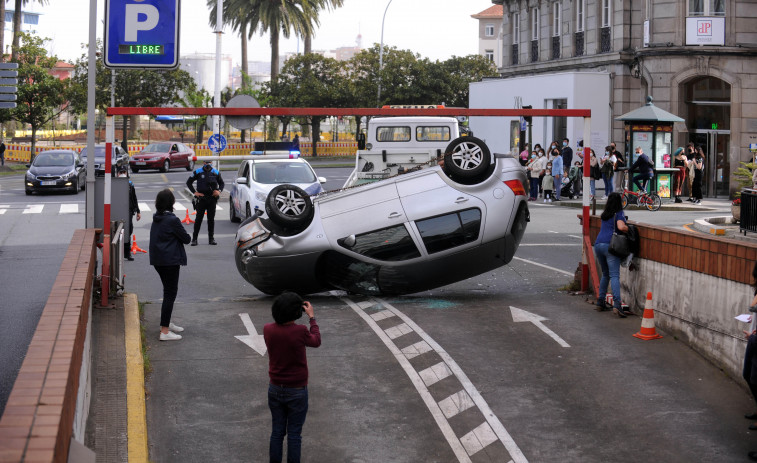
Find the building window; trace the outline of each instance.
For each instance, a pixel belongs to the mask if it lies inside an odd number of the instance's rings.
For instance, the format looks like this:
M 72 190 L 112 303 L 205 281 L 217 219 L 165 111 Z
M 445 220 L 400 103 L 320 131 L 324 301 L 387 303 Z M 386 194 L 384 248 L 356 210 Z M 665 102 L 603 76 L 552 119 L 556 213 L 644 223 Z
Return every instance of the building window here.
M 552 54 L 551 56 L 552 60 L 560 58 L 560 53 L 561 43 L 560 39 L 561 33 L 561 5 L 559 1 L 552 4 L 552 30 L 551 50 Z
M 490 61 L 493 62 L 494 62 L 494 51 L 492 50 L 487 49 L 486 51 L 485 49 L 485 58 Z
M 538 62 L 539 50 L 539 8 L 532 8 L 531 11 L 531 62 Z
M 601 16 L 602 24 L 600 30 L 600 53 L 607 53 L 612 50 L 611 35 L 611 15 L 610 0 L 602 0 L 601 5 Z
M 519 53 L 519 36 L 520 32 L 519 21 L 519 13 L 513 13 L 512 18 L 512 54 L 511 59 L 512 65 L 518 65 L 519 63 L 518 57 Z
M 725 16 L 726 13 L 725 8 L 725 0 L 688 0 L 688 16 Z
M 611 9 L 610 0 L 602 0 L 602 27 L 611 27 Z
M 485 29 L 485 37 L 493 37 L 494 35 L 495 26 L 492 24 L 486 24 Z
M 585 0 L 576 0 L 576 25 L 575 32 L 583 32 L 585 28 Z

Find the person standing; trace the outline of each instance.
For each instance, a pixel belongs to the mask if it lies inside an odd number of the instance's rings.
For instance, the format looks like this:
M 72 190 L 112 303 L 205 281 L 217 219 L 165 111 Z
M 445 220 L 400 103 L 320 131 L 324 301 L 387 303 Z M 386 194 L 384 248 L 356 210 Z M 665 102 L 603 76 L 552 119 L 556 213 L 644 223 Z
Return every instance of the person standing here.
M 308 381 L 309 375 L 306 352 L 306 347 L 318 348 L 321 344 L 320 331 L 315 319 L 313 306 L 294 292 L 285 292 L 274 299 L 272 306 L 272 315 L 275 322 L 264 325 L 263 334 L 269 357 L 269 374 L 268 403 L 272 419 L 272 429 L 269 445 L 269 462 L 282 462 L 284 436 L 287 436 L 287 462 L 301 462 L 301 435 L 308 408 Z M 304 325 L 296 324 L 295 321 L 300 318 L 303 312 L 309 317 L 309 329 Z
M 623 185 L 623 177 L 624 179 L 623 171 L 620 169 L 627 167 L 625 159 L 622 153 L 618 151 L 614 142 L 610 143 L 611 150 L 616 159 L 614 170 L 614 186 L 613 191 L 623 192 L 625 185 Z
M 695 166 L 694 159 L 696 152 L 694 145 L 691 141 L 687 146 L 686 153 L 687 158 L 688 162 L 687 173 L 688 193 L 689 195 L 688 201 L 692 202 L 694 201 L 693 194 L 693 182 L 695 175 Z
M 542 171 L 542 164 L 540 159 L 539 159 L 536 151 L 533 151 L 527 167 L 526 166 L 530 184 L 530 195 L 528 201 L 536 201 L 538 197 L 539 193 L 540 176 Z
M 150 240 L 149 247 L 150 263 L 155 269 L 159 275 L 163 286 L 163 299 L 161 309 L 160 333 L 159 340 L 164 341 L 180 340 L 182 336 L 175 333 L 183 332 L 183 328 L 172 323 L 171 318 L 174 304 L 178 291 L 178 286 L 180 267 L 188 265 L 184 245 L 189 243 L 191 238 L 184 228 L 180 219 L 173 214 L 173 207 L 176 199 L 170 189 L 164 189 L 157 194 L 155 202 L 156 212 L 153 216 L 153 220 L 150 231 Z
M 625 318 L 629 314 L 622 309 L 621 300 L 620 273 L 620 265 L 621 259 L 609 252 L 610 242 L 613 234 L 616 230 L 620 232 L 627 232 L 626 218 L 623 212 L 621 194 L 616 192 L 610 194 L 601 215 L 601 227 L 594 244 L 594 250 L 596 258 L 600 265 L 602 274 L 599 286 L 599 292 L 596 304 L 598 311 L 610 310 L 604 303 L 609 281 L 613 297 L 613 312 L 621 318 Z
M 683 147 L 678 147 L 674 153 L 674 162 L 673 167 L 679 169 L 675 176 L 674 191 L 675 203 L 682 203 L 681 197 L 684 182 L 686 177 L 688 162 L 688 160 L 684 153 Z
M 704 155 L 701 147 L 698 147 L 693 161 L 694 165 L 694 177 L 692 187 L 693 204 L 700 204 L 703 197 L 702 191 L 702 187 L 704 167 Z
M 545 170 L 545 174 L 542 180 L 542 186 L 544 197 L 543 203 L 552 202 L 554 180 L 552 176 L 552 162 L 547 162 Z
M 569 138 L 564 138 L 562 145 L 562 152 L 561 150 L 562 162 L 565 169 L 565 173 L 567 174 L 572 164 L 573 152 L 572 148 L 569 145 Z M 556 196 L 559 198 L 559 191 Z
M 522 166 L 526 166 L 527 163 L 529 158 L 529 146 L 527 142 L 525 145 L 524 143 L 524 148 L 521 152 L 519 157 L 519 161 Z
M 141 218 L 141 212 L 139 208 L 138 202 L 135 189 L 133 183 L 129 178 L 128 182 L 129 188 L 129 207 L 128 232 L 124 241 L 124 256 L 129 261 L 134 261 L 134 258 L 131 254 L 131 239 L 133 232 L 133 218 L 135 214 L 138 222 Z M 128 177 L 128 173 L 127 169 L 121 169 L 119 172 L 119 177 Z
M 605 193 L 601 199 L 606 199 L 613 190 L 613 176 L 616 158 L 612 152 L 611 147 L 607 145 L 604 155 L 600 161 L 600 167 L 605 190 Z
M 554 201 L 561 201 L 560 195 L 561 193 L 562 179 L 564 170 L 563 161 L 561 154 L 559 150 L 555 149 L 552 154 L 553 154 L 552 165 L 552 173 L 554 185 Z
M 204 215 L 207 211 L 208 237 L 210 246 L 218 244 L 214 239 L 214 220 L 217 202 L 224 187 L 224 183 L 221 175 L 219 171 L 212 167 L 212 162 L 206 160 L 203 166 L 195 170 L 186 182 L 187 186 L 196 198 L 196 217 L 192 237 L 191 246 L 196 246 Z M 197 188 L 192 187 L 195 181 L 197 181 Z
M 0 165 L 3 166 L 4 166 L 4 154 L 6 150 L 6 146 L 4 142 L 4 140 L 0 140 Z
M 300 141 L 298 133 L 297 135 L 296 133 L 292 141 L 292 146 L 293 150 L 299 151 L 300 149 Z
M 596 192 L 596 179 L 601 178 L 601 172 L 598 160 L 593 149 L 589 147 L 590 151 L 590 189 L 591 199 L 594 199 Z

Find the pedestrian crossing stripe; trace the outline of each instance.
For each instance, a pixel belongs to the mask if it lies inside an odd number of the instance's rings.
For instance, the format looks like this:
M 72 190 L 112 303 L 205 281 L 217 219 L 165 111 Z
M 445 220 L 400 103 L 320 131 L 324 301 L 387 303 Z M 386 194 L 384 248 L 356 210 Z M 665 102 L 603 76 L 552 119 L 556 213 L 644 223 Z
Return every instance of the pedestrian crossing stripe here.
M 141 202 L 139 206 L 141 213 L 151 212 L 152 210 L 147 203 Z M 178 202 L 174 204 L 174 211 L 185 211 L 189 209 L 182 204 Z M 223 211 L 224 209 L 220 206 L 216 204 L 216 211 Z
M 61 214 L 78 213 L 78 204 L 61 204 L 59 213 Z
M 41 213 L 45 205 L 41 204 L 37 204 L 35 205 L 27 205 L 25 211 L 24 209 L 23 214 L 34 214 Z
M 0 205 L 0 215 L 5 214 L 9 207 L 9 205 Z
M 48 211 L 56 206 L 59 206 L 58 211 L 59 214 L 75 214 L 84 213 L 84 208 L 80 208 L 80 203 L 65 203 L 63 204 L 30 204 L 24 205 L 19 208 L 13 208 L 9 205 L 0 205 L 0 215 L 4 215 L 11 210 L 19 210 L 23 207 L 22 214 L 41 214 L 47 209 Z M 147 203 L 139 203 L 139 206 L 141 213 L 151 212 L 151 209 Z M 186 211 L 187 207 L 179 203 L 175 203 L 173 208 L 177 211 Z M 223 207 L 216 205 L 216 211 L 224 211 Z

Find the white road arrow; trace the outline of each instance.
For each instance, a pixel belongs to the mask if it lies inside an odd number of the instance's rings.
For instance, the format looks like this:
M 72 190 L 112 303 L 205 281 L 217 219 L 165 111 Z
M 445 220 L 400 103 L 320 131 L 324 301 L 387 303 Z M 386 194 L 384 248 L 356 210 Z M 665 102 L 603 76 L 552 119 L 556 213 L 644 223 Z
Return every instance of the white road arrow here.
M 547 320 L 548 319 L 521 309 L 510 306 L 511 311 L 514 322 L 528 322 L 532 323 L 552 338 L 563 347 L 571 347 L 566 342 L 555 333 L 540 322 Z
M 261 356 L 265 356 L 267 349 L 263 335 L 258 335 L 255 327 L 250 318 L 249 314 L 245 313 L 239 314 L 239 315 L 249 335 L 234 336 L 239 340 L 258 352 Z

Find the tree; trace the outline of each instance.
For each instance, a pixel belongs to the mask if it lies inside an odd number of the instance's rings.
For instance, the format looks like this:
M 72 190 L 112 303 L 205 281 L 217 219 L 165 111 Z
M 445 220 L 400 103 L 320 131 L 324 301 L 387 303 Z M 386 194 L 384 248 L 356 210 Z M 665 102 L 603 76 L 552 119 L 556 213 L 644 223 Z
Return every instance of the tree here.
M 0 61 L 5 61 L 5 52 L 4 48 L 5 46 L 4 39 L 4 35 L 6 20 L 5 22 L 6 5 L 4 0 L 0 0 L 0 31 L 4 31 L 0 36 L 0 55 L 2 58 Z
M 496 77 L 499 75 L 493 62 L 480 55 L 469 55 L 464 57 L 453 57 L 439 64 L 447 84 L 442 100 L 449 106 L 458 107 L 467 107 L 469 103 L 469 86 L 471 82 L 478 82 L 487 77 Z
M 15 0 L 14 8 L 13 23 L 12 55 L 11 60 L 12 62 L 16 62 L 16 55 L 19 44 L 20 35 L 22 32 L 22 7 L 28 4 L 30 0 Z M 40 5 L 47 5 L 50 0 L 37 0 Z M 5 17 L 3 13 L 3 22 Z M 3 54 L 5 51 L 0 50 Z M 2 0 L 4 4 L 5 0 Z
M 20 32 L 19 37 L 21 44 L 18 48 L 14 48 L 14 53 L 18 64 L 17 107 L 11 111 L 13 118 L 21 122 L 30 124 L 32 132 L 31 153 L 33 159 L 36 145 L 36 132 L 43 125 L 56 117 L 66 108 L 62 105 L 66 102 L 65 96 L 69 82 L 67 78 L 64 82 L 50 74 L 51 69 L 55 66 L 58 60 L 56 56 L 48 56 L 42 38 Z
M 343 107 L 349 99 L 347 75 L 344 71 L 344 64 L 332 58 L 328 58 L 315 54 L 295 56 L 288 60 L 284 66 L 278 80 L 268 83 L 271 105 L 285 107 Z M 312 130 L 313 156 L 317 156 L 317 147 L 316 143 L 320 138 L 320 123 L 323 116 L 313 116 L 309 118 Z
M 180 104 L 186 107 L 194 107 L 199 108 L 210 107 L 212 103 L 212 96 L 203 88 L 198 89 L 195 85 L 195 87 L 184 92 L 183 96 L 180 100 Z M 195 140 L 196 144 L 202 143 L 203 139 L 203 128 L 205 124 L 205 119 L 201 117 L 194 118 Z

